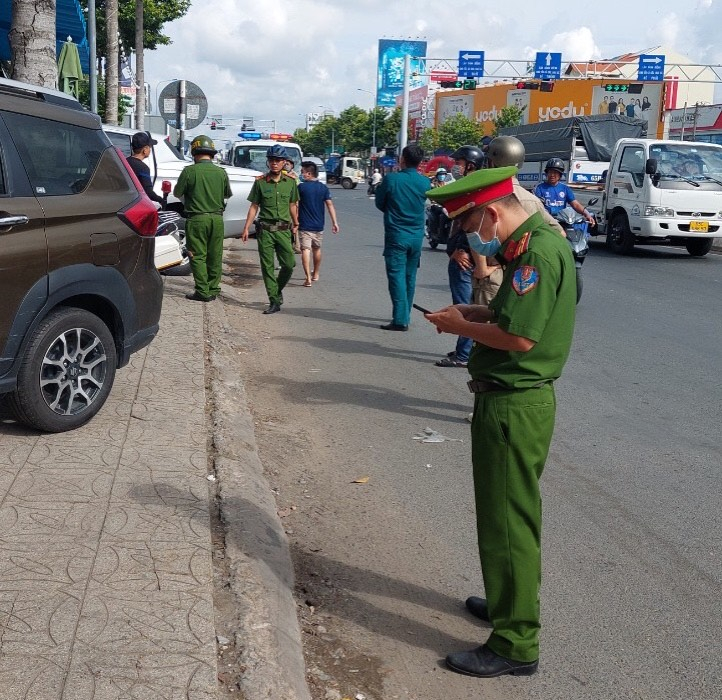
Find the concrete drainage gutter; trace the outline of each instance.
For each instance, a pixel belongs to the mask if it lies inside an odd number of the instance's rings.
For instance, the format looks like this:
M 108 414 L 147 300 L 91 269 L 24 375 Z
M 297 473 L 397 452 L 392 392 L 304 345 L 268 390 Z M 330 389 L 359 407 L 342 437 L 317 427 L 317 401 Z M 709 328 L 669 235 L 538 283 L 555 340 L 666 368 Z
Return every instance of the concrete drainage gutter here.
M 245 389 L 237 371 L 238 347 L 243 347 L 246 341 L 228 323 L 223 302 L 205 305 L 206 334 L 210 371 L 212 438 L 219 513 L 225 539 L 224 568 L 232 597 L 235 620 L 223 621 L 222 630 L 235 629 L 235 653 L 230 657 L 237 661 L 237 685 L 246 700 L 274 699 L 311 700 L 306 682 L 302 642 L 293 593 L 294 577 L 287 537 L 277 512 L 276 502 L 263 472 L 263 466 L 257 453 L 253 419 L 247 404 Z

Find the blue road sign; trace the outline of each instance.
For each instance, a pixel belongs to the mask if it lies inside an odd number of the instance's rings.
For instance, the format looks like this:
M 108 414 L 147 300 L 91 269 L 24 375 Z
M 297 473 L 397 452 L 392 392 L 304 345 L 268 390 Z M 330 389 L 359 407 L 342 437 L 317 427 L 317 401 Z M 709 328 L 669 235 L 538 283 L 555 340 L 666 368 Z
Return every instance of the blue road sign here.
M 484 51 L 469 51 L 459 51 L 458 70 L 458 74 L 459 78 L 472 78 L 484 76 Z
M 543 80 L 555 80 L 561 77 L 561 61 L 562 53 L 537 52 L 534 73 L 534 77 Z
M 661 81 L 664 79 L 665 65 L 665 55 L 645 55 L 643 54 L 639 56 L 638 75 L 638 80 L 645 81 Z

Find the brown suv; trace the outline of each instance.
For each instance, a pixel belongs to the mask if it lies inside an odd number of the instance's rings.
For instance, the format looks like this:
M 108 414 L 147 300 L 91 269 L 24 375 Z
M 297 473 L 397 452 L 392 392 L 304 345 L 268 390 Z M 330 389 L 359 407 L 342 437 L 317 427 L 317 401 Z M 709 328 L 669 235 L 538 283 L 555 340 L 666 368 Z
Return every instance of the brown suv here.
M 58 432 L 80 427 L 99 411 L 111 391 L 116 369 L 126 364 L 131 354 L 147 345 L 157 333 L 162 301 L 162 281 L 153 263 L 157 213 L 127 165 L 102 130 L 99 117 L 85 110 L 76 100 L 62 93 L 0 78 L 0 394 L 9 394 L 12 411 L 21 422 L 45 431 Z

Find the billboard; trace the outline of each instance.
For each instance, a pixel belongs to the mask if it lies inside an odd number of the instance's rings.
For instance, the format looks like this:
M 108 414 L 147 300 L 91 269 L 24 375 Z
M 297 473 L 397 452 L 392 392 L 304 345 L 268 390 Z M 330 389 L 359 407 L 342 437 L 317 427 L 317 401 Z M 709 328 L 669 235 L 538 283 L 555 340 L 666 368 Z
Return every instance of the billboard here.
M 607 112 L 611 105 L 617 114 L 631 115 L 647 120 L 649 138 L 662 137 L 664 126 L 661 120 L 662 98 L 662 83 L 625 83 L 627 87 L 632 84 L 637 92 L 609 92 L 607 88 L 608 81 L 604 79 L 580 80 L 562 80 L 554 81 L 553 92 L 517 88 L 517 83 L 482 86 L 473 91 L 449 91 L 437 93 L 436 114 L 436 127 L 440 126 L 446 119 L 460 113 L 481 123 L 487 136 L 494 131 L 494 120 L 498 118 L 502 108 L 513 104 L 524 110 L 523 123 L 531 124 L 578 116 L 587 116 Z M 614 79 L 613 84 L 623 84 L 618 80 Z
M 411 56 L 410 67 L 410 90 L 427 85 L 428 77 L 420 74 L 422 70 L 421 62 L 417 57 L 426 57 L 426 41 L 397 40 L 381 39 L 379 43 L 377 82 L 376 105 L 381 107 L 394 108 L 396 104 L 396 96 L 403 92 L 404 80 L 404 59 L 406 55 Z

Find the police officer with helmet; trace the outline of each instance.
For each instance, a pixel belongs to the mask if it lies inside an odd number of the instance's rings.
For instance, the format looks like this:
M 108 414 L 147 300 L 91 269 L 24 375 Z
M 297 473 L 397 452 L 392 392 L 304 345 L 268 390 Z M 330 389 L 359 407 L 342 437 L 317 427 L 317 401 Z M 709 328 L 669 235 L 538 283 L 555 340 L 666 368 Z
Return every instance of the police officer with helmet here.
M 232 194 L 227 172 L 212 161 L 217 152 L 212 140 L 203 134 L 194 138 L 191 144 L 191 153 L 195 163 L 183 169 L 174 190 L 174 195 L 183 201 L 186 214 L 186 244 L 195 285 L 195 291 L 186 295 L 189 300 L 206 302 L 214 300 L 220 292 L 224 232 L 223 213 L 226 201 Z
M 262 313 L 271 314 L 279 312 L 283 303 L 282 291 L 290 279 L 295 265 L 295 258 L 292 240 L 298 232 L 298 210 L 299 192 L 296 178 L 284 172 L 284 165 L 290 160 L 286 148 L 279 144 L 274 144 L 267 150 L 267 160 L 268 172 L 256 179 L 247 198 L 251 203 L 242 235 L 242 239 L 244 243 L 248 240 L 250 227 L 258 214 L 259 219 L 257 240 L 262 276 L 269 300 L 269 307 Z M 275 275 L 275 257 L 280 265 L 278 276 Z

